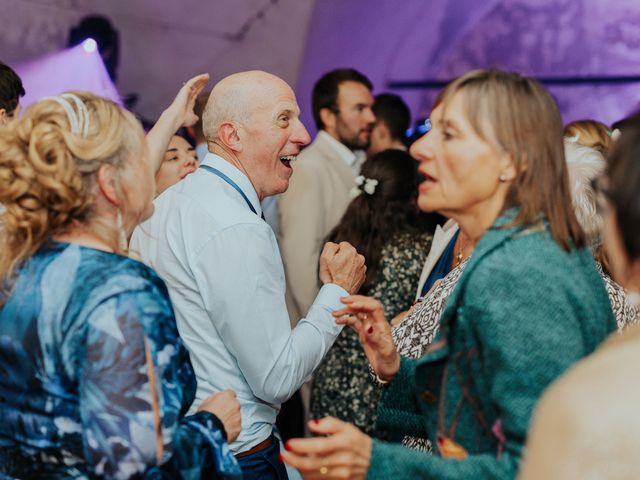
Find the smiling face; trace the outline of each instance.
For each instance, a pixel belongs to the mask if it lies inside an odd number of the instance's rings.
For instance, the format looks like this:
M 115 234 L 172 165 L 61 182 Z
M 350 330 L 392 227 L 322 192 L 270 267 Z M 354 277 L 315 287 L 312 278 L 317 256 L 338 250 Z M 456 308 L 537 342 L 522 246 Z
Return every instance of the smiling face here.
M 197 155 L 194 149 L 184 138 L 174 135 L 171 140 L 165 153 L 163 161 L 156 175 L 157 194 L 159 194 L 185 177 L 196 170 L 198 166 L 198 162 Z
M 431 117 L 432 129 L 411 146 L 411 153 L 420 163 L 419 171 L 426 177 L 420 185 L 418 203 L 421 210 L 430 212 L 435 211 L 456 219 L 470 215 L 492 216 L 491 224 L 504 205 L 509 183 L 499 181 L 500 175 L 506 175 L 510 180 L 514 175 L 509 155 L 483 139 L 474 131 L 465 114 L 463 93 L 459 92 L 448 102 L 446 112 L 442 104 L 433 109 Z
M 310 136 L 300 120 L 300 111 L 293 91 L 285 82 L 275 77 L 268 77 L 265 84 L 256 99 L 255 105 L 248 118 L 239 128 L 242 148 L 238 156 L 260 199 L 286 191 L 293 171 L 291 164 L 296 158 L 302 147 L 310 142 Z
M 353 81 L 345 81 L 339 84 L 335 110 L 329 110 L 329 117 L 325 123 L 325 128 L 328 133 L 352 150 L 368 148 L 371 132 L 375 122 L 375 117 L 372 110 L 374 99 L 369 89 L 361 83 Z

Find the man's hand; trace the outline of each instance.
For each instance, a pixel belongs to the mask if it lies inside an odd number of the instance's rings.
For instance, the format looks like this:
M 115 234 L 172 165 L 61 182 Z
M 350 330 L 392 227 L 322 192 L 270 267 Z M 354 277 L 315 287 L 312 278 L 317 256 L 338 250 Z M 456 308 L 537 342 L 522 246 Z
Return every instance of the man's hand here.
M 341 242 L 339 245 L 332 242 L 327 242 L 324 247 L 320 259 L 319 276 L 323 284 L 333 283 L 343 288 L 352 295 L 356 293 L 365 280 L 366 267 L 364 257 L 357 252 L 356 249 L 347 242 Z
M 221 392 L 216 393 L 210 396 L 203 401 L 198 408 L 198 411 L 207 411 L 215 415 L 222 423 L 226 431 L 228 444 L 236 440 L 241 430 L 241 422 L 240 405 L 233 390 L 228 389 Z

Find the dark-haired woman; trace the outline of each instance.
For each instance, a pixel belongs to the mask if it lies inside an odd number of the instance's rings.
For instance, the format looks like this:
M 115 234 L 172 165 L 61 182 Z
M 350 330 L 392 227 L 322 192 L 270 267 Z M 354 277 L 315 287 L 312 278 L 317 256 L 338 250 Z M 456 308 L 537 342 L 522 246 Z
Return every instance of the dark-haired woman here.
M 410 308 L 432 237 L 425 233 L 417 206 L 417 187 L 419 180 L 416 161 L 406 152 L 399 150 L 386 150 L 375 155 L 365 162 L 352 192 L 355 196 L 338 225 L 329 234 L 328 240 L 335 242 L 347 241 L 365 256 L 368 267 L 366 280 L 360 291 L 381 301 L 388 319 Z M 314 419 L 330 415 L 353 423 L 369 434 L 375 434 L 376 413 L 380 389 L 370 377 L 366 358 L 360 346 L 357 334 L 350 329 L 344 329 L 315 373 L 311 394 L 311 413 Z

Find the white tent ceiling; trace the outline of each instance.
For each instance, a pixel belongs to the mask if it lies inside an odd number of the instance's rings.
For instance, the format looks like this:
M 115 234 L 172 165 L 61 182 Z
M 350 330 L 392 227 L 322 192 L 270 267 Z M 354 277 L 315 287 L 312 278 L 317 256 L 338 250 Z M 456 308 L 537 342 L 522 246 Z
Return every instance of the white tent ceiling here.
M 0 9 L 3 13 L 3 24 L 0 30 L 0 61 L 13 65 L 62 49 L 66 45 L 69 29 L 74 26 L 86 15 L 99 14 L 106 15 L 120 32 L 120 61 L 117 86 L 121 94 L 139 93 L 139 100 L 135 110 L 147 118 L 155 118 L 168 103 L 184 80 L 196 73 L 209 72 L 212 78 L 211 84 L 230 73 L 250 69 L 264 69 L 279 75 L 295 86 L 305 43 L 307 26 L 314 4 L 313 0 L 107 0 L 0 0 Z

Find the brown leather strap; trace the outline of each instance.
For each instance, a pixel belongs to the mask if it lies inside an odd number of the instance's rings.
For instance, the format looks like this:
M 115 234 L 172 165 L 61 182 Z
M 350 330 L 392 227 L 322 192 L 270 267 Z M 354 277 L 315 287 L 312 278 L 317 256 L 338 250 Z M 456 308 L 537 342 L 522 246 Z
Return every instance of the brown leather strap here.
M 256 453 L 265 449 L 272 445 L 273 441 L 273 436 L 269 436 L 268 438 L 261 442 L 256 445 L 247 451 L 235 454 L 235 458 L 240 458 Z

